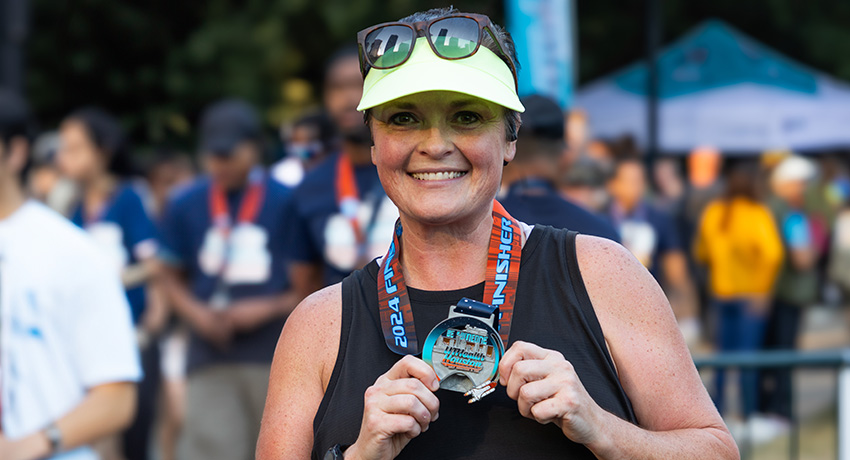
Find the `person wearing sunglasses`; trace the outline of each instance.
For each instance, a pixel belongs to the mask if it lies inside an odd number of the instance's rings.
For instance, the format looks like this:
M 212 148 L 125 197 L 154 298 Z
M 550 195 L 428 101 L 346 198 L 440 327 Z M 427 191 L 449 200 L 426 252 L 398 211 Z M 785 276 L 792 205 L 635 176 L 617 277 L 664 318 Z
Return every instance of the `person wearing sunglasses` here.
M 522 105 L 517 94 L 514 50 L 509 35 L 484 16 L 443 9 L 414 14 L 400 21 L 368 28 L 357 35 L 365 81 L 361 104 L 374 141 L 372 156 L 384 188 L 400 213 L 388 253 L 342 281 L 306 298 L 287 321 L 276 351 L 257 452 L 257 459 L 297 458 L 410 459 L 461 458 L 477 459 L 620 458 L 739 458 L 735 443 L 705 391 L 660 286 L 626 249 L 611 241 L 544 226 L 529 226 L 512 218 L 496 200 L 504 162 L 512 161 Z

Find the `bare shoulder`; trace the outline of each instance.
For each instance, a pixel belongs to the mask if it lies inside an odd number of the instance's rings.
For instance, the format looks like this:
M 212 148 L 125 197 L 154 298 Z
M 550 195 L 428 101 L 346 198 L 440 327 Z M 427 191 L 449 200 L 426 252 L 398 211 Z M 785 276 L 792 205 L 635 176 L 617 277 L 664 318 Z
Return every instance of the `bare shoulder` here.
M 578 235 L 576 241 L 576 255 L 584 284 L 600 322 L 615 318 L 622 320 L 656 317 L 662 317 L 668 319 L 667 326 L 675 326 L 675 321 L 666 296 L 654 278 L 624 246 L 607 239 L 585 235 Z
M 341 285 L 337 284 L 318 291 L 304 299 L 287 319 L 278 343 L 272 365 L 267 396 L 255 458 L 260 460 L 284 458 L 309 458 L 313 441 L 312 422 L 325 393 L 336 359 L 339 344 L 341 319 Z
M 277 354 L 287 354 L 279 357 L 291 365 L 304 366 L 314 366 L 318 365 L 322 367 L 312 369 L 319 372 L 323 384 L 322 389 L 326 387 L 335 363 L 339 345 L 340 337 L 342 302 L 342 293 L 341 282 L 322 289 L 305 298 L 295 309 L 288 318 L 283 329 L 276 352 L 275 361 L 279 361 Z M 291 362 L 301 361 L 303 357 L 304 362 Z

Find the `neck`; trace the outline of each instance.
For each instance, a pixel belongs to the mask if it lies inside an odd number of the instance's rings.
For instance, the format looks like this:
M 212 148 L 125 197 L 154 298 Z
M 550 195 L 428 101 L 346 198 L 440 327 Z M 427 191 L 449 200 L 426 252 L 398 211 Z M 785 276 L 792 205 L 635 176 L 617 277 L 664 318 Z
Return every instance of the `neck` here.
M 505 168 L 505 174 L 504 183 L 509 185 L 522 180 L 531 179 L 540 179 L 552 182 L 556 179 L 557 166 L 544 161 L 531 161 L 527 163 L 517 163 Z
M 348 155 L 353 166 L 362 166 L 371 164 L 371 149 L 370 147 L 348 141 L 344 141 L 342 150 Z
M 4 220 L 15 212 L 25 201 L 25 196 L 17 180 L 7 180 L 0 183 L 0 221 Z
M 462 223 L 436 226 L 417 222 L 402 215 L 401 220 L 404 227 L 401 259 L 406 283 L 412 287 L 430 290 L 452 290 L 465 288 L 480 283 L 485 277 L 490 236 L 492 227 L 492 210 L 488 207 L 487 211 Z
M 106 201 L 107 201 L 113 192 L 117 184 L 117 180 L 110 174 L 102 174 L 83 184 L 83 194 L 82 198 L 84 203 L 86 213 L 90 216 L 98 214 Z

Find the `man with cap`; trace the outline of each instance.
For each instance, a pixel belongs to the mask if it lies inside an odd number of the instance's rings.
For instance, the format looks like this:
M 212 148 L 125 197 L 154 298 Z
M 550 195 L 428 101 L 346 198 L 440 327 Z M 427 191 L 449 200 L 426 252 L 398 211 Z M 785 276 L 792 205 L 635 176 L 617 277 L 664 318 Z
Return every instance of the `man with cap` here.
M 785 250 L 786 256 L 774 287 L 774 300 L 769 312 L 764 337 L 764 349 L 795 349 L 800 326 L 802 309 L 817 301 L 819 281 L 815 268 L 818 256 L 813 215 L 806 207 L 805 197 L 808 186 L 817 173 L 815 164 L 807 158 L 792 155 L 782 160 L 775 168 L 769 178 L 773 196 L 769 203 L 774 215 Z M 766 421 L 763 425 L 775 431 L 787 431 L 791 414 L 791 373 L 786 370 L 767 370 L 761 373 L 761 389 L 759 410 L 770 417 L 756 419 L 755 425 Z
M 117 271 L 84 232 L 44 205 L 26 197 L 22 183 L 29 155 L 28 110 L 23 99 L 0 88 L 0 459 L 19 460 L 54 458 L 81 460 L 94 460 L 99 457 L 88 445 L 99 439 L 119 432 L 131 423 L 135 410 L 135 385 L 141 374 L 128 305 Z
M 165 289 L 175 309 L 191 328 L 188 362 L 187 410 L 180 459 L 252 459 L 268 382 L 269 370 L 277 339 L 285 319 L 296 304 L 291 297 L 284 259 L 284 228 L 289 190 L 268 176 L 260 166 L 262 151 L 262 129 L 255 110 L 241 100 L 224 100 L 212 104 L 203 115 L 200 128 L 200 151 L 207 174 L 175 195 L 167 206 L 162 223 L 163 250 L 161 255 L 166 266 Z
M 291 278 L 295 292 L 304 297 L 325 286 L 336 283 L 374 258 L 383 254 L 391 241 L 393 224 L 398 215 L 397 209 L 387 197 L 379 180 L 376 168 L 372 163 L 370 134 L 357 107 L 362 95 L 363 80 L 360 72 L 357 47 L 341 48 L 328 59 L 324 84 L 324 103 L 327 114 L 335 126 L 338 136 L 329 156 L 307 175 L 293 193 L 288 233 L 291 265 Z
M 558 165 L 565 149 L 563 114 L 556 102 L 543 96 L 535 95 L 521 99 L 526 109 L 522 117 L 523 122 L 518 134 L 516 158 L 505 168 L 502 181 L 507 190 L 506 195 L 499 200 L 511 214 L 522 221 L 531 224 L 541 224 L 578 231 L 580 233 L 603 237 L 619 242 L 619 238 L 613 227 L 601 218 L 566 200 L 558 193 L 555 184 L 558 173 Z

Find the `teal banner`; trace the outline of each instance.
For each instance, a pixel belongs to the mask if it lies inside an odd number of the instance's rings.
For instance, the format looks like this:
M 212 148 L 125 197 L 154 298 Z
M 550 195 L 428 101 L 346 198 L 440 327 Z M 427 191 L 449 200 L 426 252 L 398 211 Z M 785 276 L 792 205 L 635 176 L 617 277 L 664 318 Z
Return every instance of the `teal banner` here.
M 519 79 L 520 96 L 539 94 L 549 96 L 558 101 L 562 108 L 567 109 L 572 105 L 574 88 L 575 61 L 575 48 L 573 43 L 574 29 L 574 0 L 506 0 L 507 27 L 515 42 L 520 64 Z

